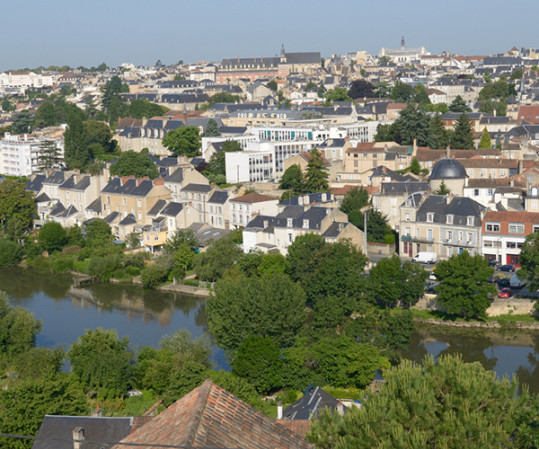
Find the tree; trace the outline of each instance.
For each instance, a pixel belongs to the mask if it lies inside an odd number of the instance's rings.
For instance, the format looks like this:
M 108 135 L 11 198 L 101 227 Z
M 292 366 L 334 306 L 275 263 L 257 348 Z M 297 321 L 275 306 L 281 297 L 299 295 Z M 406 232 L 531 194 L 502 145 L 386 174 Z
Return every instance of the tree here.
M 421 173 L 421 166 L 418 160 L 414 157 L 409 168 L 409 169 L 413 174 L 418 175 Z
M 432 149 L 445 149 L 449 142 L 449 136 L 442 119 L 440 114 L 436 114 L 431 120 L 429 126 L 430 129 L 429 134 L 429 139 L 428 146 Z
M 3 111 L 6 112 L 10 112 L 14 110 L 15 110 L 15 106 L 12 105 L 10 100 L 9 97 L 5 96 L 2 101 L 1 106 Z
M 130 117 L 139 119 L 152 117 L 161 116 L 166 113 L 169 109 L 165 107 L 151 102 L 144 98 L 133 100 L 127 107 L 123 115 L 125 117 Z
M 206 137 L 216 137 L 221 135 L 217 122 L 212 118 L 210 119 L 209 119 L 206 125 L 203 136 Z
M 445 183 L 445 182 L 442 178 L 442 180 L 439 186 L 433 193 L 433 194 L 437 195 L 441 195 L 443 196 L 448 194 L 452 192 L 450 190 Z
M 231 94 L 224 92 L 220 92 L 218 93 L 213 95 L 209 98 L 208 103 L 211 107 L 212 106 L 217 103 L 237 103 L 241 101 L 241 100 L 240 96 Z
M 85 225 L 84 229 L 86 236 L 86 245 L 95 248 L 101 246 L 105 246 L 109 245 L 112 241 L 112 232 L 111 228 L 108 223 L 100 219 L 96 219 Z
M 379 261 L 370 271 L 370 275 L 367 281 L 367 285 L 366 292 L 375 302 L 384 306 L 388 306 L 393 307 L 399 305 L 409 307 L 415 304 L 424 293 L 424 287 L 427 274 L 425 270 L 421 267 L 408 261 L 402 263 L 399 257 L 395 255 L 390 258 L 385 258 Z
M 347 90 L 341 87 L 336 87 L 333 89 L 331 89 L 326 92 L 325 92 L 324 96 L 328 102 L 333 102 L 346 101 L 350 101 L 351 99 L 348 95 Z
M 34 117 L 28 110 L 24 110 L 20 112 L 15 114 L 14 114 L 12 118 L 11 133 L 16 135 L 28 133 L 30 132 L 33 126 L 34 122 Z
M 67 237 L 65 229 L 58 222 L 51 221 L 44 224 L 41 228 L 38 235 L 38 241 L 41 247 L 45 250 L 51 252 L 60 250 L 66 245 L 67 241 Z
M 515 69 L 512 73 L 510 77 L 510 80 L 514 80 L 521 79 L 523 76 L 523 69 Z
M 391 91 L 390 97 L 398 103 L 407 103 L 413 100 L 415 94 L 412 86 L 405 84 L 398 80 L 393 87 Z
M 481 149 L 490 149 L 492 146 L 490 136 L 486 128 L 484 128 L 479 145 L 480 150 Z
M 492 82 L 492 75 L 489 68 L 486 68 L 484 74 L 483 73 L 483 78 L 484 80 L 487 84 Z
M 319 150 L 316 147 L 311 150 L 307 165 L 305 181 L 305 188 L 306 192 L 311 193 L 327 191 L 329 187 L 328 180 L 329 175 L 327 169 L 324 165 L 324 160 Z
M 56 167 L 60 167 L 63 161 L 60 148 L 59 148 L 54 140 L 45 139 L 40 143 L 37 161 L 38 171 L 43 172 L 48 169 Z
M 349 215 L 352 211 L 356 210 L 358 211 L 369 204 L 369 194 L 367 190 L 362 187 L 355 187 L 346 193 L 341 203 L 340 208 L 341 211 Z
M 22 253 L 21 249 L 17 243 L 11 240 L 8 240 L 4 238 L 0 238 L 0 267 L 9 267 L 17 265 L 21 261 Z
M 353 99 L 362 98 L 370 98 L 374 97 L 374 86 L 368 81 L 364 79 L 359 79 L 353 81 L 349 90 L 348 91 L 348 96 Z
M 106 153 L 113 151 L 115 146 L 112 141 L 112 134 L 108 125 L 104 122 L 93 120 L 83 121 L 83 123 L 86 139 L 86 146 L 89 147 L 98 148 L 98 151 L 94 150 L 93 156 Z
M 294 195 L 303 194 L 305 190 L 304 179 L 303 174 L 299 165 L 295 164 L 286 169 L 281 179 L 280 186 L 279 188 L 286 190 L 290 189 Z
M 374 85 L 374 97 L 379 98 L 389 98 L 391 94 L 391 88 L 389 84 L 385 82 L 381 82 Z
M 455 124 L 454 131 L 451 137 L 451 147 L 455 149 L 474 149 L 473 138 L 473 132 L 472 125 L 471 121 L 466 114 L 463 112 L 458 119 Z
M 527 289 L 531 292 L 535 292 L 539 287 L 539 232 L 536 231 L 526 237 L 523 247 L 520 254 L 520 261 L 522 268 L 518 273 L 519 278 L 522 279 L 527 280 L 529 284 Z
M 172 254 L 185 244 L 194 251 L 198 247 L 198 243 L 199 244 L 194 232 L 190 229 L 178 229 L 172 236 L 168 238 L 164 246 L 163 245 L 163 250 L 165 253 Z
M 511 440 L 519 424 L 518 416 L 522 408 L 527 408 L 528 395 L 517 396 L 516 392 L 518 387 L 516 379 L 510 381 L 506 378 L 498 381 L 494 373 L 483 369 L 479 363 L 464 364 L 460 356 L 445 356 L 436 363 L 431 356 L 418 365 L 406 360 L 397 367 L 389 369 L 385 374 L 385 381 L 379 393 L 367 395 L 361 408 L 352 408 L 344 415 L 324 413 L 319 416 L 319 420 L 312 422 L 307 439 L 321 449 L 410 447 L 417 448 L 462 448 L 511 447 Z
M 5 179 L 0 185 L 0 232 L 13 239 L 18 239 L 32 228 L 33 224 L 33 220 L 36 213 L 36 207 L 34 201 L 34 194 L 26 190 L 24 182 L 13 179 Z
M 274 92 L 276 92 L 278 88 L 278 86 L 275 80 L 271 80 L 265 85 Z
M 394 124 L 377 124 L 377 132 L 375 136 L 375 142 L 390 142 L 395 140 L 395 128 Z
M 67 354 L 73 372 L 84 386 L 86 391 L 97 390 L 100 397 L 118 397 L 123 395 L 130 389 L 133 364 L 133 353 L 128 349 L 130 340 L 126 337 L 120 340 L 117 335 L 116 331 L 98 328 L 94 330 L 89 329 L 73 344 Z
M 394 138 L 396 142 L 402 145 L 412 145 L 415 138 L 417 140 L 417 144 L 421 146 L 427 146 L 429 141 L 430 121 L 428 116 L 422 109 L 410 104 L 400 113 L 399 117 L 392 126 L 394 129 Z
M 269 336 L 251 335 L 244 339 L 233 356 L 231 363 L 232 372 L 236 375 L 245 379 L 254 386 L 257 391 L 261 394 L 267 394 L 276 388 L 280 386 L 280 374 L 282 362 L 279 347 L 275 345 Z
M 489 267 L 486 259 L 479 255 L 472 256 L 465 250 L 460 254 L 452 256 L 449 260 L 439 262 L 435 271 L 436 278 L 441 282 L 435 288 L 438 295 L 438 301 L 449 313 L 456 314 L 465 318 L 484 318 L 490 303 L 489 295 L 495 293 L 495 287 L 487 282 L 494 272 L 493 268 Z
M 208 299 L 207 304 L 208 321 L 211 333 L 221 347 L 233 349 L 239 348 L 243 341 L 250 335 L 260 335 L 269 336 L 278 347 L 284 347 L 292 344 L 295 336 L 303 325 L 306 319 L 305 304 L 305 294 L 300 286 L 294 282 L 285 274 L 278 273 L 268 276 L 221 280 L 215 285 L 215 296 Z
M 463 99 L 460 95 L 457 95 L 457 96 L 452 102 L 449 106 L 449 111 L 454 112 L 460 112 L 462 113 L 471 111 L 469 107 L 466 104 Z
M 430 104 L 431 102 L 425 87 L 421 84 L 418 84 L 413 87 L 414 95 L 413 101 L 419 105 L 423 105 Z
M 164 146 L 168 148 L 175 156 L 183 154 L 189 157 L 193 157 L 198 155 L 201 147 L 201 138 L 198 127 L 194 126 L 183 126 L 183 127 L 167 132 L 162 142 Z
M 81 118 L 76 115 L 71 115 L 69 119 L 68 118 L 67 128 L 64 133 L 64 158 L 67 165 L 72 168 L 84 169 L 90 160 L 90 154 L 87 147 L 87 135 Z
M 194 269 L 200 279 L 204 281 L 214 282 L 221 278 L 227 269 L 233 266 L 243 253 L 241 249 L 234 240 L 233 233 L 211 243 L 206 251 L 198 254 L 194 260 Z
M 159 174 L 157 168 L 153 162 L 148 156 L 147 154 L 135 152 L 131 150 L 126 152 L 122 152 L 115 162 L 110 167 L 110 174 L 117 176 L 133 176 L 140 178 L 146 176 L 154 180 Z
M 103 109 L 109 118 L 109 122 L 114 122 L 121 114 L 121 113 L 125 108 L 125 102 L 119 94 L 129 92 L 129 88 L 127 84 L 122 83 L 121 79 L 115 75 L 105 84 L 102 102 Z

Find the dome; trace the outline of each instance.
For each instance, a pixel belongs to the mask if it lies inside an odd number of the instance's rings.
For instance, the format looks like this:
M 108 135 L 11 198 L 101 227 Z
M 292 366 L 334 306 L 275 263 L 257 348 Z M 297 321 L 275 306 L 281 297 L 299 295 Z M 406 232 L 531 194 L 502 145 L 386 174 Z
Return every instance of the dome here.
M 433 168 L 429 180 L 441 179 L 462 179 L 467 177 L 466 171 L 461 163 L 454 159 L 441 159 Z

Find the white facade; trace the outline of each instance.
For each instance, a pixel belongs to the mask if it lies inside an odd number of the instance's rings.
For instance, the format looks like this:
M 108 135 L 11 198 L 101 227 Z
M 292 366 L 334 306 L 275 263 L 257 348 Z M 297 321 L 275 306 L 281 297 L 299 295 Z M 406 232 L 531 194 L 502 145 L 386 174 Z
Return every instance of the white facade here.
M 5 136 L 0 142 L 0 172 L 5 175 L 14 176 L 29 176 L 35 171 L 41 143 L 39 140 L 27 135 L 11 135 L 7 132 Z
M 238 142 L 241 148 L 244 149 L 247 147 L 248 142 L 257 141 L 256 136 L 248 134 L 248 135 L 225 137 L 220 136 L 218 137 L 202 137 L 202 148 L 201 146 L 202 157 L 208 162 L 214 152 L 210 152 L 210 144 L 223 142 L 230 141 L 234 141 Z

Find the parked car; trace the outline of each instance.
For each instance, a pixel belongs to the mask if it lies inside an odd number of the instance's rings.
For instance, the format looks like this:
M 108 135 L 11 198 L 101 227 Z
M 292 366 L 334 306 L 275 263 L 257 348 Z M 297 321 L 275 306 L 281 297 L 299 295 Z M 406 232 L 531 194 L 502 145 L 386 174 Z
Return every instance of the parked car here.
M 498 262 L 494 259 L 488 259 L 488 266 L 495 267 L 499 266 L 498 265 Z
M 519 278 L 518 275 L 519 274 L 513 274 L 510 279 L 510 287 L 513 288 L 519 288 L 523 287 L 526 283 L 526 281 Z
M 412 260 L 415 262 L 429 264 L 435 264 L 437 261 L 437 254 L 433 252 L 419 252 Z
M 510 272 L 514 272 L 515 270 L 515 266 L 510 264 L 505 264 L 507 265 L 501 265 L 498 269 L 499 271 Z
M 508 287 L 510 286 L 510 282 L 509 279 L 505 278 L 501 278 L 497 280 L 498 288 Z
M 503 288 L 499 291 L 498 296 L 500 298 L 507 298 L 511 297 L 512 293 L 510 288 Z

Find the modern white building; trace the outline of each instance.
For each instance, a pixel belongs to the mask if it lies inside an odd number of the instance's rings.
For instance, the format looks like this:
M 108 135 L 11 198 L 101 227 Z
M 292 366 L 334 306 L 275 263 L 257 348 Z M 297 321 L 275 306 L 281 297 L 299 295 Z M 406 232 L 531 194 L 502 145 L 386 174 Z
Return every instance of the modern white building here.
M 0 140 L 0 173 L 9 176 L 28 176 L 36 172 L 38 168 L 38 159 L 41 149 L 42 140 L 26 134 L 22 135 L 13 135 L 6 133 L 3 139 Z M 63 155 L 63 144 L 59 140 L 55 140 L 57 147 L 61 149 Z

